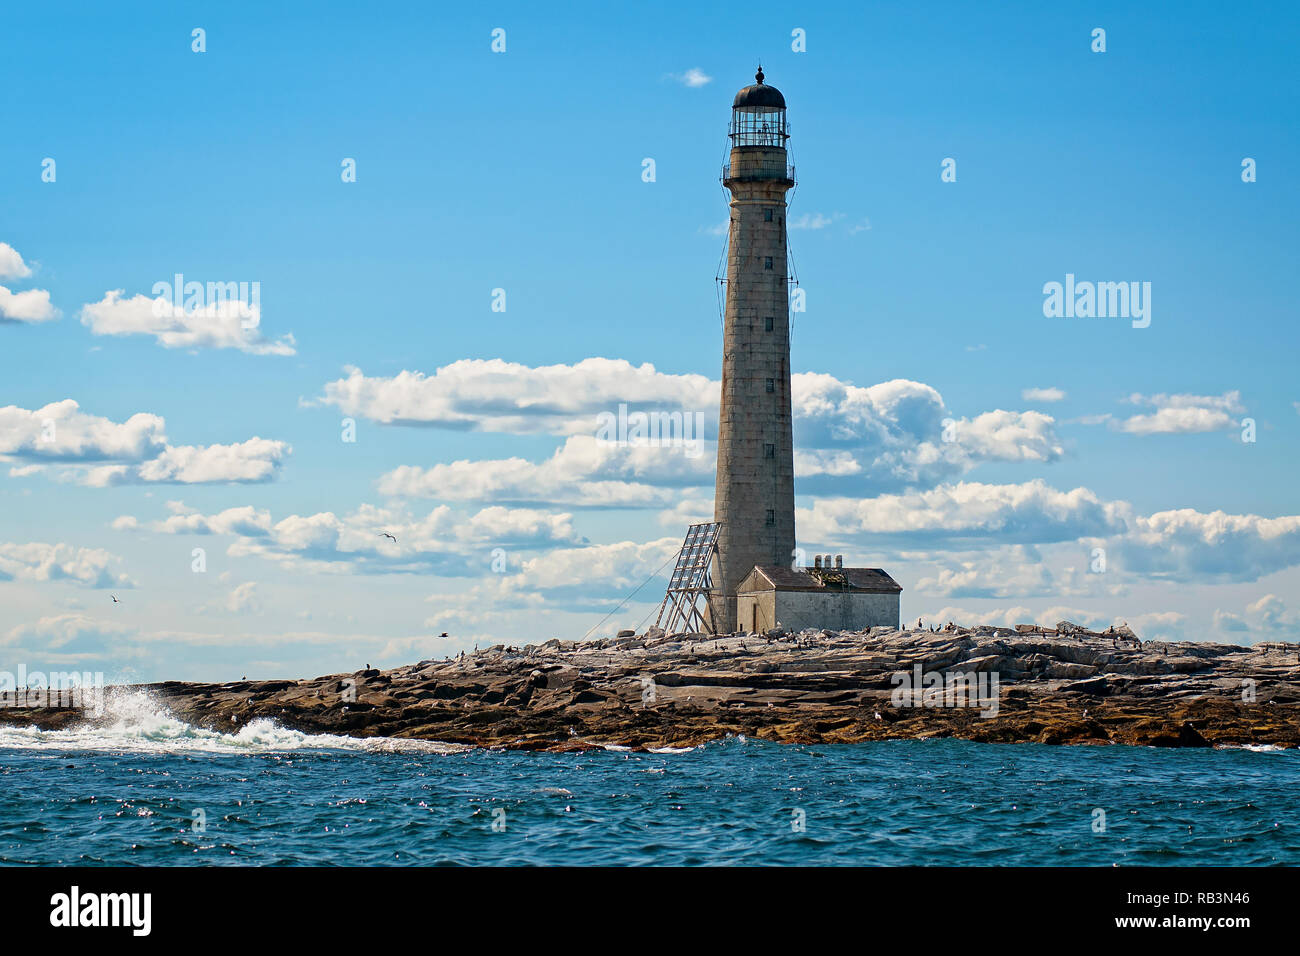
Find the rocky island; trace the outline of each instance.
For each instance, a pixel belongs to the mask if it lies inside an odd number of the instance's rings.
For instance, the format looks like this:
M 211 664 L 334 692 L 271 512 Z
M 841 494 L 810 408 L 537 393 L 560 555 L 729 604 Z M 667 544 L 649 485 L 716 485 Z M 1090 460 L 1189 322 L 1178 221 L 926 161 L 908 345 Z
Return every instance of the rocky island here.
M 1097 633 L 1062 621 L 1059 625 L 898 630 L 880 627 L 863 632 L 773 630 L 763 634 L 666 635 L 657 630 L 584 643 L 558 640 L 516 648 L 507 645 L 383 671 L 371 669 L 304 680 L 242 681 L 216 684 L 165 682 L 127 688 L 148 693 L 180 719 L 212 730 L 233 731 L 261 717 L 302 732 L 407 738 L 491 747 L 561 751 L 613 746 L 640 749 L 692 746 L 732 734 L 790 743 L 841 743 L 904 738 L 953 737 L 977 741 L 1174 746 L 1300 746 L 1300 644 L 1273 642 L 1250 646 L 1196 642 L 1143 642 L 1125 626 Z M 16 707 L 11 695 L 0 695 L 0 722 L 57 729 L 97 720 L 78 710 Z

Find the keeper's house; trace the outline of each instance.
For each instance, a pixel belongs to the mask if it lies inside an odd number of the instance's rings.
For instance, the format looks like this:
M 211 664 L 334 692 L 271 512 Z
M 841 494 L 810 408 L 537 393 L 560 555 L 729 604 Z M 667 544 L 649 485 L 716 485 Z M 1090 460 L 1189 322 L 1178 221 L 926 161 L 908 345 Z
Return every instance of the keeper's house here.
M 832 568 L 830 555 L 816 558 L 813 567 L 797 569 L 781 566 L 755 566 L 737 589 L 737 623 L 739 628 L 759 633 L 779 625 L 792 630 L 811 627 L 839 630 L 862 630 L 876 626 L 899 627 L 901 586 L 881 568 L 842 568 L 842 556 L 837 556 Z

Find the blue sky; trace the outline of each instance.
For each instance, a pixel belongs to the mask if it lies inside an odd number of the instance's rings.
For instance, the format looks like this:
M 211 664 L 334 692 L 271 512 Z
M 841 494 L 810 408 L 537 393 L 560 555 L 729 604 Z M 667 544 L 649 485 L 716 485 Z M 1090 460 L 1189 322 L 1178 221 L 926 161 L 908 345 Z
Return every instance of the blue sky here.
M 1295 637 L 1300 528 L 1296 498 L 1296 304 L 1297 11 L 1285 5 L 1059 4 L 990 10 L 976 4 L 825 4 L 806 11 L 760 1 L 739 21 L 734 6 L 499 5 L 474 11 L 424 5 L 262 4 L 48 4 L 7 10 L 0 42 L 0 621 L 0 668 L 74 666 L 130 679 L 303 675 L 437 656 L 477 644 L 582 636 L 670 555 L 689 521 L 710 515 L 712 453 L 596 447 L 595 416 L 618 407 L 702 412 L 714 431 L 721 334 L 714 281 L 728 208 L 719 181 L 731 95 L 751 80 L 757 58 L 787 98 L 799 184 L 792 197 L 790 246 L 808 310 L 793 317 L 800 547 L 887 568 L 904 584 L 903 615 L 992 621 L 1129 620 L 1142 636 L 1244 641 Z M 153 285 L 179 272 L 191 280 L 259 283 L 259 321 L 149 320 Z M 1082 280 L 1151 283 L 1151 322 L 1043 316 L 1043 286 L 1070 273 Z M 601 628 L 637 625 L 662 593 L 656 580 Z M 957 182 L 940 181 L 943 159 L 956 160 Z M 341 441 L 342 418 L 355 419 L 357 441 Z M 343 159 L 356 160 L 356 182 L 341 181 Z M 206 52 L 192 51 L 192 29 L 205 29 Z

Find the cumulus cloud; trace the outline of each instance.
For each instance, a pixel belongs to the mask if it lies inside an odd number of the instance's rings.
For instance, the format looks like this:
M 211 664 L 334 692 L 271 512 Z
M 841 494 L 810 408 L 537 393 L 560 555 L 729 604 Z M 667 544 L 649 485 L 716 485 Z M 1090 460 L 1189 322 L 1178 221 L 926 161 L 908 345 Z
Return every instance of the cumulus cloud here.
M 260 609 L 260 604 L 256 592 L 257 586 L 255 582 L 250 581 L 242 583 L 231 590 L 226 599 L 225 604 L 227 610 L 236 614 L 251 613 Z
M 611 610 L 630 593 L 641 587 L 637 601 L 659 603 L 681 539 L 667 537 L 648 542 L 626 541 L 552 550 L 508 566 L 510 573 L 488 577 L 465 593 L 431 595 L 427 600 L 439 608 L 425 623 L 430 628 L 447 627 L 451 623 L 479 624 L 507 613 L 526 610 L 534 612 Z
M 108 291 L 100 302 L 83 304 L 80 320 L 96 335 L 151 335 L 165 348 L 212 349 L 232 348 L 254 355 L 295 355 L 294 337 L 288 334 L 277 340 L 268 340 L 262 333 L 260 304 L 218 296 L 211 304 L 196 308 L 176 307 L 166 295 L 152 298 L 139 294 L 123 299 L 123 289 Z
M 917 579 L 914 590 L 920 594 L 957 598 L 992 598 L 1025 597 L 1053 593 L 1064 593 L 1062 588 L 1043 561 L 1040 553 L 1034 547 L 1018 546 L 1012 548 L 989 552 L 954 562 L 952 566 L 940 568 L 935 576 Z
M 1300 635 L 1300 612 L 1292 608 L 1281 598 L 1274 594 L 1269 593 L 1248 604 L 1242 613 L 1220 609 L 1214 613 L 1214 626 L 1216 631 L 1229 640 L 1238 642 L 1266 640 L 1296 642 Z
M 1238 424 L 1235 416 L 1244 412 L 1239 391 L 1233 390 L 1218 396 L 1208 396 L 1189 394 L 1167 394 L 1143 395 L 1135 392 L 1126 400 L 1131 404 L 1153 408 L 1152 412 L 1131 416 L 1115 423 L 1115 427 L 1124 432 L 1137 435 L 1195 433 L 1221 430 Z
M 1182 509 L 1139 515 L 1128 502 L 1104 500 L 1085 487 L 1060 492 L 1039 480 L 1018 484 L 954 483 L 925 490 L 867 498 L 821 497 L 796 511 L 800 542 L 820 548 L 894 546 L 920 552 L 941 550 L 950 556 L 962 548 L 997 549 L 1011 544 L 1042 545 L 1077 542 L 1104 547 L 1110 572 L 1102 583 L 1112 591 L 1130 577 L 1175 581 L 1251 581 L 1300 564 L 1300 514 L 1275 517 Z M 998 572 L 989 555 L 971 557 L 923 582 L 929 592 L 958 596 L 993 596 Z M 1053 580 L 1054 593 L 1068 594 L 1096 588 L 1083 571 Z M 1043 581 L 1023 568 L 1016 572 L 1017 583 L 998 596 L 1010 596 Z
M 32 276 L 32 271 L 23 260 L 22 256 L 8 243 L 0 242 L 0 279 L 26 278 Z
M 31 645 L 33 650 L 39 649 L 46 660 L 50 651 L 64 652 L 55 659 L 64 659 L 70 654 L 88 658 L 104 657 L 110 646 L 134 633 L 131 628 L 112 622 L 97 620 L 84 613 L 76 612 L 43 617 L 34 622 L 16 625 L 5 633 L 0 643 L 11 647 L 18 644 Z
M 169 534 L 234 535 L 246 537 L 268 536 L 273 528 L 270 511 L 260 511 L 251 506 L 240 506 L 227 509 L 213 515 L 206 515 L 186 507 L 182 502 L 168 502 L 168 508 L 174 513 L 164 520 L 151 523 L 147 526 L 152 531 Z M 114 521 L 114 528 L 122 521 L 125 527 L 135 528 L 139 526 L 139 520 L 132 516 L 124 516 Z
M 462 460 L 425 469 L 404 465 L 382 476 L 378 484 L 380 492 L 388 496 L 431 497 L 453 501 L 490 500 L 508 502 L 541 502 L 588 507 L 661 507 L 676 499 L 673 486 L 689 486 L 712 481 L 715 466 L 712 455 L 690 453 L 685 446 L 661 447 L 606 443 L 589 436 L 572 436 L 547 460 L 537 465 L 520 458 L 480 461 Z
M 164 420 L 155 414 L 137 413 L 121 424 L 82 412 L 76 400 L 66 399 L 35 410 L 28 410 L 12 405 L 0 408 L 0 455 L 36 460 L 72 462 L 114 459 L 142 460 L 162 453 L 166 447 Z
M 4 286 L 0 286 L 0 321 L 31 323 L 38 323 L 56 319 L 60 313 L 52 306 L 49 291 L 36 289 L 14 292 Z
M 959 476 L 984 461 L 1049 463 L 1064 454 L 1051 417 L 1040 412 L 988 411 L 969 419 L 952 416 L 939 393 L 927 384 L 898 379 L 867 387 L 853 386 L 824 373 L 800 373 L 791 378 L 796 447 L 805 453 L 801 456 L 804 475 L 856 476 L 856 487 L 866 491 L 889 491 L 930 486 Z
M 1178 581 L 1206 580 L 1235 581 L 1252 581 L 1279 570 L 1300 564 L 1300 514 L 1270 518 L 1252 514 L 1234 515 L 1218 511 L 1203 513 L 1188 508 L 1133 517 L 1128 533 L 1113 542 L 1114 556 L 1124 570 L 1152 577 Z
M 590 357 L 575 364 L 534 367 L 501 360 L 461 360 L 436 370 L 432 376 L 406 370 L 391 378 L 367 377 L 356 367 L 346 367 L 347 377 L 327 384 L 318 402 L 336 407 L 344 413 L 387 424 L 436 426 L 454 429 L 519 434 L 594 434 L 600 413 L 616 413 L 620 404 L 626 404 L 630 411 L 664 409 L 711 410 L 715 422 L 719 385 L 703 375 L 675 375 L 659 372 L 649 362 L 636 367 L 626 361 Z
M 1124 504 L 1102 501 L 1093 491 L 1080 487 L 1064 493 L 1037 479 L 1026 483 L 998 485 L 962 482 L 904 495 L 882 495 L 872 499 L 826 498 L 813 500 L 811 508 L 798 508 L 796 519 L 801 540 L 833 544 L 848 539 L 919 546 L 941 542 L 984 540 L 1000 544 L 1056 542 L 1123 532 L 1126 528 Z
M 656 447 L 632 454 L 599 449 L 592 440 L 599 416 L 626 406 L 629 414 L 644 411 L 700 416 L 712 442 L 717 418 L 719 383 L 700 375 L 672 375 L 622 361 L 594 358 L 574 364 L 534 368 L 496 360 L 467 360 L 440 369 L 432 376 L 406 371 L 390 378 L 369 378 L 353 367 L 346 378 L 327 384 L 319 402 L 379 422 L 525 434 L 546 433 L 570 436 L 550 460 L 537 465 L 518 458 L 486 462 L 459 462 L 426 469 L 402 468 L 385 475 L 380 485 L 387 495 L 446 495 L 457 500 L 475 487 L 471 475 L 477 471 L 483 500 L 541 500 L 544 494 L 560 493 L 567 504 L 659 507 L 664 497 L 640 486 L 674 487 L 711 485 L 713 448 L 693 459 L 679 449 Z M 825 374 L 800 373 L 791 377 L 797 476 L 814 481 L 808 491 L 822 491 L 832 482 L 849 478 L 859 493 L 931 486 L 960 476 L 984 461 L 1050 463 L 1064 454 L 1051 417 L 1040 412 L 988 411 L 971 418 L 953 417 L 934 388 L 902 379 L 860 388 Z
M 48 544 L 43 542 L 13 543 L 0 542 L 0 581 L 22 580 L 47 582 L 65 580 L 87 588 L 129 588 L 134 586 L 127 574 L 119 569 L 123 563 L 121 558 L 103 549 L 79 547 L 63 543 Z
M 488 507 L 464 516 L 444 504 L 421 516 L 401 508 L 385 508 L 364 504 L 352 514 L 338 515 L 332 512 L 289 515 L 275 522 L 270 513 L 246 505 L 206 515 L 179 502 L 171 502 L 169 518 L 146 525 L 150 531 L 167 534 L 215 534 L 235 537 L 227 552 L 232 557 L 258 556 L 295 569 L 372 573 L 406 573 L 436 571 L 454 576 L 472 574 L 487 566 L 493 547 L 539 548 L 580 545 L 584 540 L 573 531 L 572 515 L 525 508 Z M 383 536 L 384 531 L 396 537 L 396 543 Z
M 82 412 L 77 402 L 68 398 L 33 411 L 9 405 L 0 409 L 0 460 L 14 459 L 62 465 L 59 474 L 95 488 L 126 483 L 169 483 L 258 482 L 270 480 L 292 450 L 287 443 L 256 437 L 233 445 L 173 446 L 167 442 L 163 417 L 140 412 L 121 423 Z M 10 469 L 16 477 L 33 473 L 31 465 Z
M 210 483 L 253 483 L 267 481 L 274 477 L 283 460 L 292 450 L 286 442 L 255 437 L 240 443 L 223 445 L 167 447 L 158 457 L 134 466 L 110 465 L 89 469 L 82 482 L 91 488 L 130 483 L 166 483 L 187 484 Z

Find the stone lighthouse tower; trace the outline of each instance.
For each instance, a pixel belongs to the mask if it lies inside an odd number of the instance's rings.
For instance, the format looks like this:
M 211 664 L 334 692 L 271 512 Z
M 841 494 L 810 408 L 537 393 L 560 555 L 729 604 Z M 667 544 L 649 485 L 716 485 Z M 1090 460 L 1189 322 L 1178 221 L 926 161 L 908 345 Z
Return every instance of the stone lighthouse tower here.
M 720 415 L 715 493 L 715 521 L 721 525 L 712 568 L 713 591 L 709 599 L 710 622 L 717 633 L 737 630 L 737 590 L 756 565 L 790 567 L 795 546 L 786 195 L 794 183 L 794 168 L 788 163 L 786 105 L 781 92 L 766 83 L 760 66 L 754 83 L 735 95 L 730 129 L 731 151 L 721 179 L 731 196 Z

